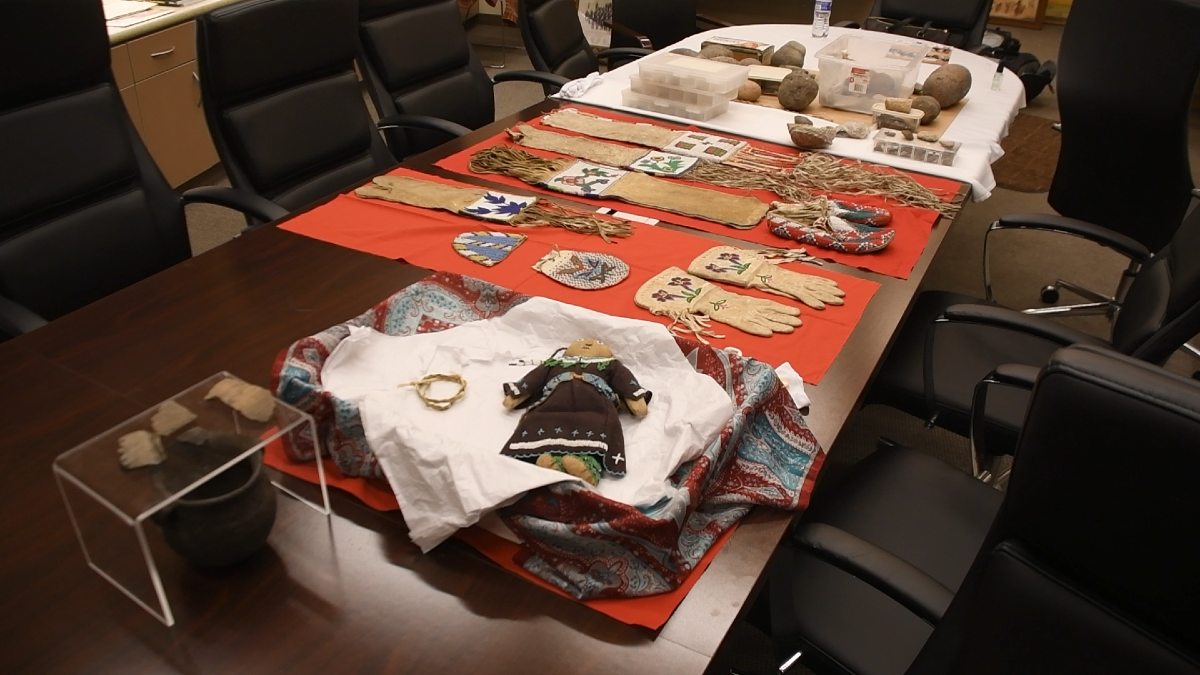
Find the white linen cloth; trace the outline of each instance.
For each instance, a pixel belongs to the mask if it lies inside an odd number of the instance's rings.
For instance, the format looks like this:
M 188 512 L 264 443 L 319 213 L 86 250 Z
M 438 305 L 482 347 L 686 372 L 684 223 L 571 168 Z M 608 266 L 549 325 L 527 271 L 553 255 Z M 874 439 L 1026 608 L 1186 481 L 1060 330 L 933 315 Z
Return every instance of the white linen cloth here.
M 629 466 L 625 478 L 603 477 L 597 490 L 605 497 L 634 506 L 649 506 L 674 492 L 666 480 L 680 464 L 695 457 L 715 439 L 733 414 L 733 405 L 722 386 L 692 368 L 665 327 L 660 324 L 611 316 L 551 300 L 535 297 L 499 317 L 467 323 L 442 332 L 403 337 L 385 335 L 368 328 L 355 328 L 330 356 L 322 371 L 322 382 L 330 394 L 358 405 L 366 437 L 398 500 L 412 539 L 424 552 L 532 488 L 576 478 L 499 454 L 524 411 L 509 411 L 502 406 L 504 383 L 516 381 L 559 349 L 579 338 L 596 338 L 608 344 L 616 356 L 653 395 L 646 418 L 620 414 Z M 469 385 L 465 396 L 447 411 L 426 408 L 412 387 L 396 386 L 434 373 L 461 374 Z M 443 382 L 430 392 L 436 398 L 452 395 L 457 386 Z
M 952 166 L 947 167 L 874 152 L 871 139 L 838 138 L 824 152 L 966 182 L 972 186 L 972 199 L 981 201 L 989 197 L 996 184 L 990 165 L 1004 154 L 999 142 L 1008 132 L 1009 124 L 1025 104 L 1023 84 L 1012 72 L 1006 72 L 999 92 L 991 89 L 996 61 L 954 48 L 949 62 L 966 66 L 972 73 L 972 88 L 943 137 L 963 143 Z M 629 89 L 629 77 L 639 71 L 635 61 L 603 74 L 601 82 L 574 100 L 580 103 L 625 111 L 793 147 L 786 126 L 798 113 L 733 102 L 727 112 L 705 122 L 693 121 L 622 105 L 622 91 Z M 805 69 L 820 70 L 816 53 L 827 44 L 845 33 L 864 34 L 860 30 L 831 27 L 827 38 L 812 38 L 809 25 L 791 24 L 763 24 L 719 28 L 696 34 L 661 51 L 682 47 L 698 50 L 703 40 L 716 36 L 746 39 L 780 46 L 792 39 L 807 47 Z M 919 67 L 918 82 L 923 81 L 937 66 L 922 63 Z M 867 32 L 868 37 L 890 39 L 887 34 Z M 813 119 L 816 126 L 829 126 L 829 122 Z
M 601 76 L 599 72 L 594 72 L 582 78 L 575 79 L 568 82 L 562 86 L 556 96 L 559 98 L 568 100 L 580 98 L 590 89 L 600 82 Z

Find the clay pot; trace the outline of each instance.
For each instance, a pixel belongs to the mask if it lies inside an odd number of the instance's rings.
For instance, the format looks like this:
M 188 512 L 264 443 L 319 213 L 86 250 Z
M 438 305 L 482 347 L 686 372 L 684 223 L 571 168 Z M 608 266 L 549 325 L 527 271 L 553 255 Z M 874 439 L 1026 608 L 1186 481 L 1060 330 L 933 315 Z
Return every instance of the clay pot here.
M 251 556 L 264 545 L 274 523 L 276 512 L 275 490 L 262 470 L 262 455 L 260 451 L 237 463 L 152 517 L 160 525 L 165 539 L 172 549 L 193 565 L 200 567 L 223 567 L 235 564 Z

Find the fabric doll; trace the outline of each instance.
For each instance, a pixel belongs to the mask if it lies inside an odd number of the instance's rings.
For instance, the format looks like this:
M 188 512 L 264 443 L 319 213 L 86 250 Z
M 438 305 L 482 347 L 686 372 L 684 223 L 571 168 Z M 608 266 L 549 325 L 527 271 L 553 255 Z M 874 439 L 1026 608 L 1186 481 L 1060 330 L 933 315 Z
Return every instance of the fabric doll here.
M 526 410 L 513 434 L 502 449 L 502 454 L 573 475 L 597 486 L 602 472 L 618 478 L 625 475 L 627 463 L 618 412 L 622 406 L 638 417 L 646 416 L 652 393 L 641 386 L 631 372 L 616 359 L 607 345 L 595 339 L 576 340 L 519 380 L 504 385 L 504 406 L 511 409 L 523 406 Z

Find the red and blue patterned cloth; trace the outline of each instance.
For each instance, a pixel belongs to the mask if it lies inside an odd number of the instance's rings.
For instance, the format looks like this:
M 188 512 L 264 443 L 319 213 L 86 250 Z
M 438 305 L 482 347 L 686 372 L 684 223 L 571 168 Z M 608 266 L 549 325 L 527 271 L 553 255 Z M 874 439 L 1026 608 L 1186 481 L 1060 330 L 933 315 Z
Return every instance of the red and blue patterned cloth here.
M 678 345 L 697 369 L 722 385 L 735 403 L 735 413 L 719 438 L 697 458 L 681 466 L 670 479 L 678 489 L 674 497 L 644 509 L 612 501 L 575 483 L 560 483 L 533 490 L 498 514 L 523 541 L 522 567 L 578 599 L 647 596 L 671 590 L 681 585 L 719 536 L 738 522 L 756 504 L 797 512 L 806 506 L 824 454 L 771 365 L 676 337 Z M 529 297 L 474 278 L 438 272 L 388 298 L 360 316 L 294 343 L 280 354 L 273 373 L 279 398 L 315 416 L 322 446 L 343 475 L 385 481 L 379 462 L 367 444 L 357 409 L 350 403 L 335 398 L 321 386 L 320 370 L 334 348 L 349 335 L 351 326 L 368 326 L 389 335 L 410 335 L 444 330 L 467 322 L 499 316 Z M 295 444 L 286 450 L 293 462 L 313 461 L 312 442 Z

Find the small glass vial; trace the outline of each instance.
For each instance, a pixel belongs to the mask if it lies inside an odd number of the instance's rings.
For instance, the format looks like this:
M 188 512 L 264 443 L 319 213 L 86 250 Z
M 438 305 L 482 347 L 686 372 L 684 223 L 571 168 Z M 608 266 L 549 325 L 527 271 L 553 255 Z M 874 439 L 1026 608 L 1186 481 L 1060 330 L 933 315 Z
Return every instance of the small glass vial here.
M 814 14 L 812 28 L 812 37 L 822 38 L 827 36 L 830 20 L 832 0 L 815 0 L 814 7 Z

